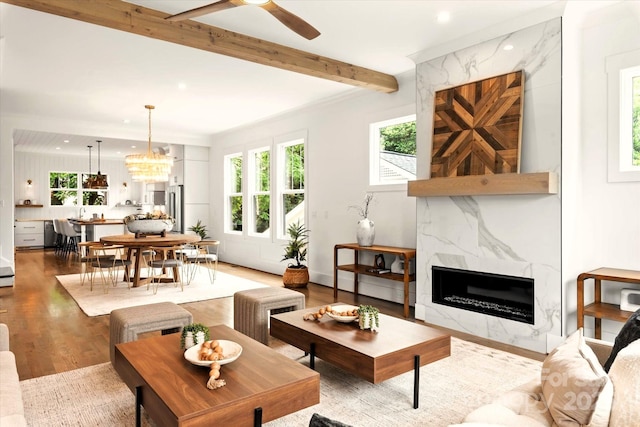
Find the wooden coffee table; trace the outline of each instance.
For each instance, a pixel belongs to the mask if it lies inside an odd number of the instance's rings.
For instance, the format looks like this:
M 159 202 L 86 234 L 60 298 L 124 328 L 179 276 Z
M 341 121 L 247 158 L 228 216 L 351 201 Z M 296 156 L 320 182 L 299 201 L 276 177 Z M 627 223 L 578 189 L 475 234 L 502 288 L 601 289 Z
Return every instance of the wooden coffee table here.
M 243 352 L 237 360 L 221 367 L 221 378 L 226 380 L 226 385 L 216 390 L 206 389 L 209 368 L 196 366 L 185 359 L 180 344 L 180 333 L 154 337 L 116 345 L 115 368 L 119 375 L 136 396 L 136 425 L 140 426 L 140 411 L 141 405 L 158 426 L 209 426 L 213 425 L 246 426 L 256 426 L 319 403 L 319 374 L 295 361 L 224 325 L 210 327 L 211 338 L 231 340 L 243 346 Z
M 317 312 L 319 307 L 271 315 L 271 335 L 310 354 L 310 368 L 314 368 L 314 360 L 316 356 L 355 375 L 375 384 L 409 371 L 414 370 L 414 408 L 418 408 L 419 398 L 419 367 L 450 356 L 450 336 L 433 328 L 382 314 L 379 315 L 380 327 L 377 331 L 360 330 L 357 322 L 341 323 L 325 315 L 322 319 L 314 321 L 303 321 L 303 314 L 311 312 Z

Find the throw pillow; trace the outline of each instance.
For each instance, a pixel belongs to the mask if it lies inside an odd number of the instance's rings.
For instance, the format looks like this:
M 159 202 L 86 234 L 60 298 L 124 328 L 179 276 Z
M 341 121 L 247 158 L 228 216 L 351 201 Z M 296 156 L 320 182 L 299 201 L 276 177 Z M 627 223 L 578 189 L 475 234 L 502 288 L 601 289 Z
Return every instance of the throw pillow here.
M 637 425 L 640 419 L 640 339 L 627 346 L 619 352 L 612 365 L 609 374 L 615 390 L 611 412 L 610 423 L 610 427 L 625 427 Z
M 549 411 L 554 420 L 559 427 L 571 427 L 589 424 L 594 413 L 599 396 L 608 381 L 608 377 L 600 365 L 593 351 L 588 347 L 584 341 L 581 328 L 567 338 L 563 344 L 552 351 L 544 360 L 541 375 L 542 392 Z
M 320 415 L 316 413 L 314 413 L 309 423 L 309 427 L 351 427 L 348 425 L 328 418 Z
M 611 354 L 610 355 L 604 366 L 604 371 L 609 372 L 611 366 L 620 350 L 621 350 L 631 343 L 640 338 L 640 309 L 631 315 L 631 316 L 625 323 L 615 339 Z

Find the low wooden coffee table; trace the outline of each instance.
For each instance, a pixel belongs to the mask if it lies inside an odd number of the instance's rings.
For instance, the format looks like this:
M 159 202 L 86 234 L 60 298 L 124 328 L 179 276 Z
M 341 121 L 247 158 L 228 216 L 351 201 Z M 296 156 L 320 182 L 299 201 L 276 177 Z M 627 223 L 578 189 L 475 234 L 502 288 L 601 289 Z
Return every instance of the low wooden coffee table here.
M 303 314 L 311 312 L 317 312 L 320 306 L 271 316 L 271 335 L 310 354 L 310 367 L 314 369 L 314 360 L 316 356 L 357 376 L 376 384 L 414 369 L 414 408 L 418 408 L 419 398 L 419 367 L 450 356 L 450 336 L 433 328 L 382 314 L 379 315 L 380 327 L 377 331 L 360 330 L 357 322 L 341 323 L 325 315 L 322 319 L 314 321 L 303 321 Z
M 116 345 L 115 368 L 119 375 L 136 396 L 136 425 L 140 426 L 140 411 L 141 405 L 158 426 L 256 426 L 319 403 L 319 374 L 248 337 L 224 325 L 210 327 L 211 338 L 231 340 L 243 346 L 243 352 L 237 360 L 221 367 L 221 378 L 226 380 L 225 386 L 215 390 L 206 389 L 209 368 L 196 366 L 185 359 L 181 350 L 179 333 L 154 337 Z

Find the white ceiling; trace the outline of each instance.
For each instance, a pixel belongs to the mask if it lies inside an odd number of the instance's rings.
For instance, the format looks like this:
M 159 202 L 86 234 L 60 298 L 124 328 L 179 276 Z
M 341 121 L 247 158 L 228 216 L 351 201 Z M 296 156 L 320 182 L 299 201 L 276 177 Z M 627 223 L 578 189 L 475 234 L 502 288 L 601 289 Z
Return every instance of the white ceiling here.
M 0 107 L 2 115 L 42 117 L 56 120 L 100 124 L 105 130 L 92 135 L 74 135 L 24 130 L 13 136 L 17 151 L 51 151 L 57 147 L 67 153 L 86 153 L 86 146 L 102 139 L 102 156 L 119 157 L 132 152 L 132 141 L 112 138 L 114 134 L 134 133 L 143 152 L 146 147 L 148 113 L 144 105 L 153 103 L 152 123 L 153 133 L 172 136 L 177 141 L 193 138 L 212 139 L 212 135 L 350 92 L 366 90 L 343 84 L 277 69 L 2 3 L 0 7 Z M 309 22 L 322 33 L 311 42 L 295 34 L 265 11 L 253 6 L 237 7 L 198 18 L 201 22 L 396 76 L 413 69 L 415 55 L 558 3 L 554 1 L 501 1 L 304 0 L 278 0 L 279 5 Z M 207 4 L 212 1 L 180 0 L 131 0 L 130 2 L 172 14 Z M 437 14 L 445 10 L 451 13 L 451 21 L 444 25 L 436 21 Z

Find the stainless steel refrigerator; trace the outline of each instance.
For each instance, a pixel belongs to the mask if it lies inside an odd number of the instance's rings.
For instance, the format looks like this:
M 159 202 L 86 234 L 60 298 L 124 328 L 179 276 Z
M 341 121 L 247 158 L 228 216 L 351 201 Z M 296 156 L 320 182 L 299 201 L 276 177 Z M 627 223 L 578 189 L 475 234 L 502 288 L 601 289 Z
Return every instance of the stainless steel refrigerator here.
M 184 224 L 184 210 L 183 187 L 182 185 L 174 185 L 167 188 L 166 207 L 166 212 L 175 219 L 175 224 L 172 232 L 177 233 L 185 233 Z

